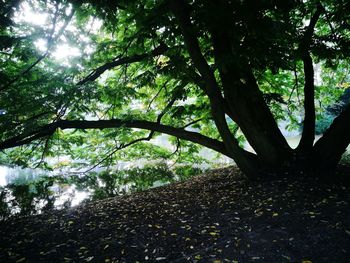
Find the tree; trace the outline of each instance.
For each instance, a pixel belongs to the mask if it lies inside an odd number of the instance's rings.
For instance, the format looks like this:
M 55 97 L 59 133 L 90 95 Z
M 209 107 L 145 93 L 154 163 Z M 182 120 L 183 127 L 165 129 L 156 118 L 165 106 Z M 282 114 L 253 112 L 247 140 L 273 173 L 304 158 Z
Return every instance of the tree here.
M 309 1 L 199 0 L 190 1 L 182 0 L 140 1 L 46 1 L 25 1 L 36 8 L 48 12 L 51 23 L 40 29 L 11 21 L 17 0 L 1 6 L 2 69 L 1 106 L 7 113 L 1 117 L 0 150 L 21 146 L 21 152 L 32 156 L 41 151 L 43 160 L 44 155 L 53 155 L 59 151 L 59 145 L 100 145 L 110 149 L 109 158 L 118 150 L 150 139 L 162 133 L 209 148 L 232 158 L 248 177 L 257 177 L 272 173 L 296 171 L 310 172 L 333 171 L 350 141 L 350 105 L 342 111 L 322 137 L 314 144 L 316 111 L 322 110 L 315 103 L 315 98 L 323 108 L 334 101 L 339 91 L 335 86 L 327 86 L 330 76 L 343 76 L 342 84 L 350 77 L 336 67 L 347 65 L 349 53 L 350 5 L 349 1 Z M 277 125 L 278 120 L 288 118 L 296 123 L 295 114 L 304 113 L 302 137 L 298 147 L 292 150 Z M 63 40 L 79 47 L 82 56 L 65 65 L 54 60 L 51 50 Z M 241 132 L 256 153 L 250 153 L 242 148 L 237 137 Z M 40 54 L 33 44 L 38 36 L 46 40 L 46 49 Z M 323 82 L 319 85 L 315 84 L 315 63 L 320 66 Z M 104 25 L 95 32 L 87 27 L 100 18 Z M 74 152 L 67 146 L 65 152 L 79 158 L 79 151 Z M 75 24 L 75 31 L 67 29 L 69 24 Z M 19 156 L 17 150 L 12 156 Z

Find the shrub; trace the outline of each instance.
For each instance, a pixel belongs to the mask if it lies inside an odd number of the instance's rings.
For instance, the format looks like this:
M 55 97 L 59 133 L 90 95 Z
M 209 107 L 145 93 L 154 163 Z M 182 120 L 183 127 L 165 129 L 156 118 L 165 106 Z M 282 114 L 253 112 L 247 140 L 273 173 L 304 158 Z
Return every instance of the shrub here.
M 350 165 L 350 152 L 346 151 L 342 156 L 340 163 L 344 165 Z
M 122 171 L 121 171 L 124 175 L 125 180 L 124 183 L 131 185 L 131 191 L 138 191 L 147 189 L 153 186 L 155 182 L 159 182 L 163 184 L 172 182 L 175 178 L 173 172 L 169 168 L 167 164 L 163 163 L 158 163 L 154 164 L 148 164 L 141 168 L 134 168 Z
M 190 165 L 186 165 L 182 166 L 177 166 L 175 169 L 175 173 L 178 177 L 180 181 L 182 181 L 190 178 L 196 175 L 203 173 L 203 170 L 197 167 L 194 167 Z
M 334 120 L 334 116 L 330 114 L 326 113 L 326 114 L 321 115 L 317 121 L 316 122 L 315 129 L 315 133 L 318 135 L 320 135 L 324 133 L 329 127 L 333 121 Z

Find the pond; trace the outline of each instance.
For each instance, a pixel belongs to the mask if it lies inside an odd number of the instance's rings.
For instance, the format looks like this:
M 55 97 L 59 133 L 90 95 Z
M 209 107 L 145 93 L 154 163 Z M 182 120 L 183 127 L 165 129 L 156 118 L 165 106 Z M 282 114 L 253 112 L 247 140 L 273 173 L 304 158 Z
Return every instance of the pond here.
M 201 173 L 205 170 L 209 168 L 209 165 L 183 165 L 173 166 L 165 162 L 152 162 L 139 160 L 137 168 L 130 163 L 122 162 L 116 167 L 110 168 L 109 170 L 97 169 L 87 174 L 67 174 L 56 172 L 49 172 L 38 169 L 23 169 L 18 167 L 12 168 L 4 166 L 0 166 L 0 219 L 17 213 L 26 214 L 35 214 L 54 209 L 63 209 L 78 205 L 84 201 L 95 200 L 122 195 L 136 191 L 140 191 L 177 181 L 184 180 Z
M 69 203 L 69 206 L 73 206 L 77 205 L 89 197 L 89 192 L 85 191 L 77 190 L 74 184 L 61 183 L 57 180 L 57 174 L 37 169 L 24 169 L 17 167 L 12 168 L 4 166 L 0 166 L 0 191 L 2 199 L 1 201 L 6 202 L 11 213 L 27 209 L 40 212 L 47 202 L 52 202 L 52 206 L 58 209 L 62 208 Z M 29 206 L 30 208 L 24 208 L 24 206 Z
M 5 186 L 7 183 L 6 177 L 8 169 L 8 168 L 4 166 L 0 166 L 0 186 Z

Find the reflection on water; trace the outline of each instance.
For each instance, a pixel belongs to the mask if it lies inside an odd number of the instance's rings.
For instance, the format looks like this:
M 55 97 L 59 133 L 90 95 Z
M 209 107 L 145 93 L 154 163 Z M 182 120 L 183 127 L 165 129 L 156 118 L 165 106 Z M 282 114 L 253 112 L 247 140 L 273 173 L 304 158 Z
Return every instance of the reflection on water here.
M 75 206 L 79 204 L 84 200 L 88 198 L 90 194 L 88 191 L 78 191 L 74 185 L 73 186 L 69 186 L 63 191 L 61 193 L 55 201 L 55 207 L 63 207 L 66 202 L 69 201 L 71 206 Z M 56 192 L 60 192 L 59 190 Z
M 40 213 L 46 210 L 67 208 L 72 206 L 76 206 L 84 200 L 88 198 L 90 193 L 88 191 L 78 190 L 74 184 L 68 184 L 64 177 L 45 171 L 38 169 L 24 169 L 17 167 L 12 168 L 3 166 L 0 166 L 0 219 L 8 217 L 9 215 L 18 213 L 27 214 Z
M 48 175 L 48 172 L 38 169 L 32 169 L 26 168 L 24 169 L 17 167 L 12 168 L 4 166 L 1 166 L 2 175 L 3 179 L 1 180 L 5 183 L 4 184 L 0 186 L 4 186 L 8 184 L 23 184 L 34 181 L 40 178 L 41 177 Z
M 8 169 L 7 167 L 1 166 L 0 167 L 0 186 L 5 186 L 7 184 L 6 177 Z
M 67 175 L 61 172 L 49 172 L 38 169 L 22 169 L 18 167 L 11 168 L 0 165 L 0 219 L 8 216 L 14 213 L 31 214 L 40 213 L 49 210 L 67 208 L 78 205 L 85 200 L 96 200 L 121 195 L 135 191 L 139 191 L 159 186 L 180 180 L 184 180 L 194 175 L 207 168 L 209 165 L 189 165 L 189 167 L 175 167 L 173 162 L 160 165 L 156 164 L 157 161 L 151 162 L 148 160 L 139 159 L 135 162 L 127 162 L 119 161 L 117 166 L 111 167 L 109 171 L 102 169 L 94 169 L 94 171 L 83 176 L 78 175 L 72 176 Z M 232 160 L 226 157 L 218 158 L 216 153 L 207 149 L 202 149 L 199 155 L 206 159 L 216 163 L 232 164 Z M 156 140 L 152 141 L 156 144 L 170 149 L 176 147 L 168 143 L 168 136 L 159 136 Z M 86 171 L 87 167 L 85 169 L 79 172 Z
M 66 175 L 40 170 L 1 167 L 1 174 L 2 186 L 0 186 L 0 219 L 5 218 L 15 213 L 28 214 L 34 214 L 56 209 L 63 209 L 78 205 L 84 200 L 98 200 L 117 196 L 136 191 L 140 191 L 177 181 L 187 179 L 190 177 L 203 172 L 203 168 L 195 167 L 191 165 L 183 166 L 171 166 L 165 162 L 161 163 L 154 162 L 141 165 L 139 161 L 137 167 L 131 167 L 127 164 L 123 163 L 120 167 L 114 167 L 107 170 L 100 169 L 97 171 L 82 175 Z

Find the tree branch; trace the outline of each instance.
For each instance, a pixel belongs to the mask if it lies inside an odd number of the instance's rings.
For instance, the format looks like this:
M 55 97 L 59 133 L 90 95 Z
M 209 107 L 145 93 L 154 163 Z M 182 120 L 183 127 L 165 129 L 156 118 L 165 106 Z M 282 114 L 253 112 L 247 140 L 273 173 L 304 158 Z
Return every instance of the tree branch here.
M 152 109 L 151 108 L 152 103 L 154 102 L 164 88 L 166 88 L 166 86 L 169 81 L 170 80 L 166 80 L 166 81 L 161 87 L 156 94 L 151 100 L 148 105 L 148 110 Z
M 313 146 L 314 141 L 315 137 L 315 105 L 314 98 L 315 94 L 314 77 L 313 61 L 310 52 L 310 48 L 312 41 L 312 37 L 314 33 L 315 27 L 324 9 L 320 3 L 318 3 L 317 9 L 311 19 L 307 29 L 306 30 L 302 41 L 299 46 L 299 51 L 301 55 L 304 66 L 305 83 L 304 86 L 304 109 L 305 113 L 304 120 L 303 130 L 300 142 L 297 148 L 297 151 L 306 152 L 304 153 L 310 152 Z
M 343 153 L 345 152 L 350 142 L 350 104 L 349 104 L 341 114 L 337 117 L 336 117 L 331 125 L 326 131 L 322 137 L 315 143 L 313 150 L 314 155 L 313 158 L 314 166 L 319 167 L 321 171 L 323 168 L 328 169 L 334 169 L 339 162 Z
M 308 52 L 312 43 L 312 38 L 314 33 L 315 27 L 321 15 L 324 11 L 324 9 L 320 2 L 317 3 L 317 8 L 315 12 L 311 18 L 308 26 L 307 27 L 303 37 L 299 45 L 298 50 L 302 55 L 306 52 Z
M 106 160 L 111 157 L 117 152 L 130 146 L 140 142 L 143 141 L 150 141 L 152 138 L 154 134 L 154 131 L 151 131 L 147 137 L 144 137 L 136 139 L 126 144 L 123 144 L 116 147 L 104 157 L 99 162 L 95 164 L 91 167 L 83 172 L 77 172 L 80 174 L 85 174 L 91 171 L 97 167 L 101 164 Z
M 194 120 L 189 123 L 188 123 L 181 128 L 184 129 L 197 123 L 205 119 L 206 118 L 201 118 Z
M 139 62 L 147 58 L 158 56 L 162 54 L 168 50 L 168 48 L 165 44 L 161 43 L 158 47 L 151 51 L 152 52 L 141 54 L 137 54 L 132 56 L 119 58 L 111 62 L 109 62 L 99 67 L 94 70 L 87 76 L 83 79 L 78 82 L 77 85 L 83 85 L 88 82 L 90 81 L 94 81 L 106 71 L 116 67 L 119 66 L 132 63 Z
M 5 149 L 23 145 L 44 137 L 52 135 L 57 129 L 83 129 L 81 130 L 90 129 L 121 128 L 122 127 L 143 129 L 175 136 L 175 137 L 193 142 L 214 150 L 232 158 L 234 157 L 225 149 L 224 143 L 205 136 L 199 133 L 194 132 L 161 124 L 159 123 L 141 120 L 129 120 L 114 119 L 110 120 L 89 121 L 81 120 L 59 120 L 50 124 L 45 125 L 31 132 L 15 136 L 0 143 L 0 151 Z
M 171 0 L 171 6 L 173 11 L 179 23 L 185 42 L 186 46 L 188 50 L 192 60 L 195 66 L 198 70 L 201 76 L 205 81 L 207 83 L 207 87 L 206 91 L 209 97 L 215 97 L 220 96 L 221 98 L 221 93 L 212 70 L 208 64 L 201 51 L 197 37 L 195 36 L 193 27 L 189 17 L 188 11 L 188 7 L 183 0 Z
M 305 77 L 304 92 L 304 109 L 305 113 L 304 115 L 303 130 L 300 142 L 297 148 L 298 152 L 299 151 L 307 152 L 311 150 L 314 142 L 315 136 L 315 106 L 314 97 L 315 93 L 314 78 L 314 72 L 312 59 L 310 54 L 308 52 L 303 56 L 304 72 Z

